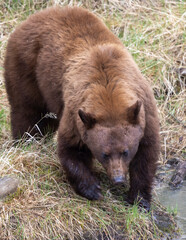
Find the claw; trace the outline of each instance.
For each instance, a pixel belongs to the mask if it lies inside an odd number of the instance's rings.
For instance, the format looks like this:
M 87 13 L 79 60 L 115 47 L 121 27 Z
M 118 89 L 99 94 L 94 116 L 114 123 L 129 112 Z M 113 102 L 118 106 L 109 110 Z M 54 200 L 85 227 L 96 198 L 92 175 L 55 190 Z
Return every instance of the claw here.
M 99 199 L 97 200 L 103 200 L 104 197 L 103 196 L 100 192 L 99 195 Z
M 99 184 L 97 184 L 96 186 L 100 191 L 101 188 Z
M 99 200 L 103 199 L 103 197 L 101 193 L 101 188 L 99 184 L 98 185 L 97 180 L 94 179 L 94 183 L 93 181 L 88 182 L 90 181 L 83 181 L 76 185 L 75 189 L 77 193 L 86 198 L 90 200 Z
M 149 201 L 145 200 L 146 199 L 141 199 L 139 203 L 139 207 L 141 207 L 148 211 L 149 213 L 150 209 L 150 205 Z
M 150 210 L 150 202 L 142 197 L 138 196 L 135 200 L 130 200 L 132 199 L 128 198 L 125 200 L 130 204 L 134 204 L 134 202 L 136 202 L 140 208 L 144 208 L 148 213 Z

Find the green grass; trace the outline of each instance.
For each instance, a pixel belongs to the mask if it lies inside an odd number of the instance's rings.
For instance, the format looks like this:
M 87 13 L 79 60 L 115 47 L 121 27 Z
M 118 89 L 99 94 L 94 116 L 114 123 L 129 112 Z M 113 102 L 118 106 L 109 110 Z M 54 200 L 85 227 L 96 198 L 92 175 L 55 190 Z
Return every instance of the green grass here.
M 169 207 L 167 208 L 167 212 L 174 216 L 176 216 L 178 212 L 178 207 L 177 206 L 173 208 L 171 207 Z
M 3 79 L 3 64 L 6 46 L 10 34 L 16 26 L 31 14 L 39 10 L 55 4 L 63 5 L 80 5 L 94 11 L 121 40 L 133 56 L 143 74 L 151 84 L 158 104 L 161 126 L 161 135 L 162 147 L 160 162 L 165 163 L 168 158 L 178 156 L 183 158 L 185 152 L 184 147 L 186 143 L 184 138 L 180 143 L 179 139 L 183 134 L 185 122 L 184 108 L 185 98 L 184 78 L 180 76 L 179 69 L 185 67 L 184 57 L 185 35 L 185 15 L 186 6 L 184 1 L 132 1 L 114 1 L 110 0 L 86 1 L 64 1 L 50 0 L 46 1 L 30 0 L 0 1 L 0 172 L 1 176 L 14 175 L 21 181 L 17 192 L 0 202 L 0 239 L 4 240 L 35 239 L 101 239 L 101 235 L 105 239 L 127 239 L 131 240 L 142 239 L 161 239 L 163 234 L 152 219 L 153 211 L 164 211 L 166 210 L 154 202 L 152 212 L 148 213 L 139 210 L 136 205 L 128 206 L 123 200 L 126 193 L 124 188 L 118 189 L 112 186 L 101 167 L 97 163 L 97 172 L 99 169 L 104 200 L 94 202 L 88 201 L 75 194 L 61 169 L 56 152 L 57 143 L 55 138 L 47 141 L 43 140 L 39 141 L 35 139 L 31 142 L 20 142 L 15 146 L 11 139 L 9 107 Z M 168 209 L 170 216 L 177 211 Z M 174 223 L 170 233 L 177 230 Z
M 8 112 L 7 114 L 7 109 L 2 108 L 1 110 L 0 108 L 0 139 L 4 137 L 5 133 L 8 133 L 6 132 L 10 131 L 10 125 L 8 121 L 7 120 L 7 116 Z M 0 141 L 1 143 L 1 139 Z

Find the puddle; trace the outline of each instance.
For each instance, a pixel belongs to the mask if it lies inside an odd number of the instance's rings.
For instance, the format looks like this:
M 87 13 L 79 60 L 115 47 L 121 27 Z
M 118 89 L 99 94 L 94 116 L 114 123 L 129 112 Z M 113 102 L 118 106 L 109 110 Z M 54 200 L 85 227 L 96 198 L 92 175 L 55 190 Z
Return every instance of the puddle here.
M 180 189 L 172 190 L 171 190 L 169 186 L 165 184 L 162 185 L 162 187 L 157 187 L 156 190 L 160 203 L 164 206 L 171 209 L 177 209 L 177 219 L 178 225 L 181 229 L 182 231 L 182 235 L 179 240 L 186 240 L 186 181 L 184 181 L 183 185 Z

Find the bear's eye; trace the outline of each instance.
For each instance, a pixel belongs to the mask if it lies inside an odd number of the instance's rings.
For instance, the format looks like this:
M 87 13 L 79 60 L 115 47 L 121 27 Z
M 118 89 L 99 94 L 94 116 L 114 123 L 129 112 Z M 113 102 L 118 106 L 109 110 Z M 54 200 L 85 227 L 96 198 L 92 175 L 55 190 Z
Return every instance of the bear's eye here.
M 129 153 L 129 151 L 128 150 L 124 150 L 122 154 L 124 157 L 127 157 Z
M 104 160 L 108 160 L 110 158 L 110 154 L 106 153 L 102 153 L 102 157 Z

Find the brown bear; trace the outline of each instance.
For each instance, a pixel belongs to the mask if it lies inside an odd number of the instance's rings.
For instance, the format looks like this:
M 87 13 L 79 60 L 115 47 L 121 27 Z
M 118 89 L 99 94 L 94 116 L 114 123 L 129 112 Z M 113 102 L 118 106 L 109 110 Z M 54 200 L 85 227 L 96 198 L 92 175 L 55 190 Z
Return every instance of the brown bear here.
M 99 183 L 94 174 L 92 168 L 93 158 L 97 158 L 106 170 L 111 180 L 116 183 L 124 183 L 128 170 L 130 177 L 130 187 L 127 200 L 131 203 L 139 199 L 141 204 L 148 207 L 151 199 L 151 190 L 159 153 L 159 125 L 156 106 L 152 91 L 147 82 L 142 76 L 137 66 L 131 56 L 121 42 L 105 25 L 100 19 L 85 9 L 76 7 L 72 8 L 67 7 L 46 9 L 31 16 L 16 29 L 9 38 L 5 61 L 5 82 L 11 109 L 11 118 L 12 134 L 15 139 L 22 137 L 26 131 L 33 135 L 39 133 L 44 136 L 48 131 L 55 132 L 58 128 L 58 156 L 71 184 L 77 193 L 88 199 L 95 200 L 102 197 Z M 45 114 L 51 112 L 55 113 L 58 118 L 42 118 Z

